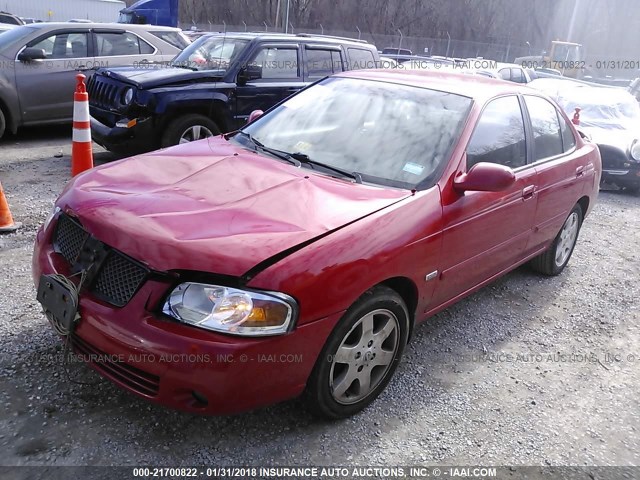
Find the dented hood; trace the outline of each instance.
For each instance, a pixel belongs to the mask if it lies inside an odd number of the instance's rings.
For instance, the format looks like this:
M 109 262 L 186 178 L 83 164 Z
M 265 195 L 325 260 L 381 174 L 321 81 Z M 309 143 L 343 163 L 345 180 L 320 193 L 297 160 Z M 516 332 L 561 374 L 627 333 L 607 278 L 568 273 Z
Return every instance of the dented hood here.
M 79 176 L 70 184 L 56 204 L 77 216 L 86 229 L 100 240 L 147 264 L 150 268 L 161 271 L 178 269 L 202 271 L 235 276 L 240 276 L 259 263 L 273 256 L 359 219 L 411 195 L 410 191 L 357 184 L 326 176 L 233 146 L 221 137 L 170 148 L 104 165 Z

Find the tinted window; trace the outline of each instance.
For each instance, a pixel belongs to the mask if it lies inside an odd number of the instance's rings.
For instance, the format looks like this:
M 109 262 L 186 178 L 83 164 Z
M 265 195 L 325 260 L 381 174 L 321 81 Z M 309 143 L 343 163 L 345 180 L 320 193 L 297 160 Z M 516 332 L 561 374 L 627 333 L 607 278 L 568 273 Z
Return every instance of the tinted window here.
M 498 163 L 512 168 L 516 168 L 526 164 L 526 144 L 523 117 L 517 96 L 510 96 L 494 100 L 485 108 L 475 129 L 467 150 L 467 164 L 468 168 L 480 162 Z
M 153 53 L 154 48 L 134 34 L 127 32 L 122 33 L 96 33 L 97 51 L 97 56 L 117 56 L 136 55 Z
M 563 148 L 562 137 L 558 120 L 558 114 L 555 107 L 545 99 L 540 97 L 526 96 L 525 99 L 531 120 L 533 129 L 534 143 L 534 161 L 558 155 L 563 153 Z
M 165 31 L 157 31 L 155 32 L 151 32 L 153 35 L 174 46 L 182 50 L 188 46 L 189 44 L 188 40 L 181 34 L 177 32 Z
M 298 66 L 297 49 L 289 48 L 265 48 L 260 50 L 250 63 L 257 65 L 262 67 L 262 79 L 268 79 L 296 78 L 300 76 Z
M 375 62 L 375 58 L 372 51 L 370 50 L 354 48 L 349 48 L 348 51 L 350 65 L 350 69 L 359 69 L 376 68 Z
M 28 46 L 44 50 L 47 58 L 53 59 L 72 58 L 80 58 L 88 56 L 87 33 L 59 33 L 38 41 Z
M 526 83 L 526 79 L 525 78 L 522 70 L 518 68 L 512 68 L 511 71 L 511 79 L 513 82 L 520 83 Z
M 511 73 L 509 68 L 504 68 L 499 71 L 499 77 L 504 80 L 510 81 L 511 79 Z
M 306 49 L 307 61 L 307 67 L 309 78 L 320 78 L 343 70 L 340 54 L 338 51 L 315 49 Z
M 576 144 L 575 138 L 571 129 L 571 128 L 565 119 L 558 113 L 558 116 L 562 132 L 561 131 L 562 135 L 564 152 L 567 152 L 575 148 Z

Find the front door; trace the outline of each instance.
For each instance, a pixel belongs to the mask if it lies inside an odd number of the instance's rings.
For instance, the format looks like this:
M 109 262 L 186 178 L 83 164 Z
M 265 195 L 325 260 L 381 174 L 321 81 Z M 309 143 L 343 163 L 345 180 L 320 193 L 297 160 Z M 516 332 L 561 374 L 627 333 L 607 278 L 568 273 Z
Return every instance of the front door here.
M 440 304 L 459 296 L 517 263 L 523 258 L 528 241 L 531 235 L 536 207 L 536 172 L 534 167 L 527 165 L 527 153 L 524 119 L 519 98 L 515 96 L 506 96 L 491 101 L 484 109 L 466 150 L 466 172 L 479 162 L 497 163 L 513 168 L 517 180 L 509 189 L 499 192 L 467 192 L 459 194 L 448 192 L 442 198 L 452 198 L 449 204 L 442 205 L 444 222 L 441 278 L 436 291 L 434 304 Z M 451 183 L 444 188 L 453 188 Z
M 16 84 L 23 116 L 24 123 L 28 124 L 33 122 L 71 120 L 73 111 L 73 96 L 76 86 L 75 76 L 89 64 L 93 64 L 93 57 L 89 57 L 90 52 L 89 43 L 89 31 L 80 29 L 66 30 L 48 33 L 45 37 L 40 37 L 30 42 L 26 46 L 45 50 L 46 59 L 33 61 L 27 63 L 16 60 Z

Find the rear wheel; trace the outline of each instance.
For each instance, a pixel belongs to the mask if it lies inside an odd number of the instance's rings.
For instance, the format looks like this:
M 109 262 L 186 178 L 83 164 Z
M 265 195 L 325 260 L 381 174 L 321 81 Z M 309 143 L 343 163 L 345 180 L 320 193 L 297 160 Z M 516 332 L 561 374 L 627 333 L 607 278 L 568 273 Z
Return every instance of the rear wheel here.
M 582 224 L 583 216 L 582 208 L 577 204 L 569 214 L 562 227 L 549 249 L 533 259 L 531 263 L 532 268 L 537 271 L 546 275 L 553 276 L 560 274 L 567 265 L 575 247 L 580 229 Z
M 221 134 L 218 126 L 210 119 L 203 115 L 195 114 L 189 114 L 178 118 L 170 123 L 165 130 L 161 143 L 162 147 L 167 147 L 180 144 L 187 143 L 218 135 Z
M 381 285 L 370 290 L 352 305 L 331 334 L 315 366 L 307 385 L 306 396 L 307 403 L 312 412 L 321 416 L 334 419 L 348 417 L 365 408 L 383 391 L 393 375 L 398 365 L 408 338 L 409 324 L 409 316 L 403 300 L 394 290 Z

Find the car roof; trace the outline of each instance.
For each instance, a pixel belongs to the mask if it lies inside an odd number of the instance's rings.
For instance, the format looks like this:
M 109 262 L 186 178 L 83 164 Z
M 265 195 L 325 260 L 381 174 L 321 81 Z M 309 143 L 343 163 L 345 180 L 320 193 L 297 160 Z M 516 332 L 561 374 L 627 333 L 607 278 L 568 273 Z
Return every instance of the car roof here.
M 459 73 L 441 72 L 426 70 L 386 70 L 376 69 L 374 70 L 358 70 L 340 73 L 335 76 L 372 80 L 438 90 L 472 98 L 483 103 L 490 99 L 501 95 L 512 94 L 532 94 L 544 96 L 541 92 L 515 83 L 476 75 L 467 75 Z
M 219 32 L 217 33 L 210 33 L 205 36 L 225 36 L 233 38 L 252 40 L 256 39 L 278 41 L 282 40 L 287 41 L 293 40 L 298 41 L 304 40 L 337 44 L 350 44 L 368 48 L 375 48 L 365 40 L 360 40 L 351 38 L 323 35 L 302 33 L 294 34 L 259 32 Z
M 150 25 L 111 23 L 102 23 L 94 22 L 90 23 L 62 22 L 44 22 L 40 23 L 36 23 L 19 26 L 25 28 L 48 30 L 52 30 L 62 28 L 90 28 L 115 29 L 135 31 L 141 30 L 144 31 L 181 31 L 180 29 L 173 27 Z

